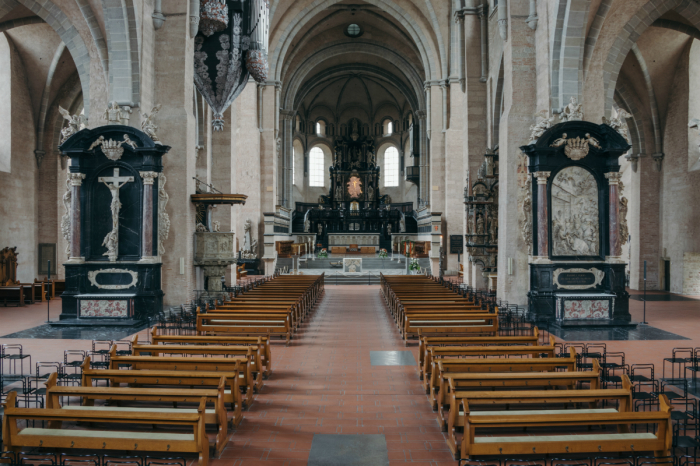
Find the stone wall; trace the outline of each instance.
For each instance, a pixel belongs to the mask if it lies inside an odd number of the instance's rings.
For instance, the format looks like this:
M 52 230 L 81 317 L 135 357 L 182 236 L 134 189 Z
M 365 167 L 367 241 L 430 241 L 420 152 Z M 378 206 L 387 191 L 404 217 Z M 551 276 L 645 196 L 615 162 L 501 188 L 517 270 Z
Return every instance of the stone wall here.
M 39 207 L 37 200 L 37 163 L 33 152 L 35 148 L 35 126 L 32 117 L 32 104 L 27 86 L 28 78 L 14 43 L 5 36 L 0 38 L 0 69 L 10 70 L 10 86 L 5 83 L 0 85 L 11 92 L 3 93 L 3 106 L 8 105 L 11 111 L 10 136 L 10 161 L 9 172 L 0 171 L 0 248 L 9 247 L 18 247 L 18 266 L 17 277 L 22 283 L 32 282 L 37 276 L 38 225 L 37 214 Z M 55 210 L 55 205 L 48 205 L 46 209 Z M 0 71 L 0 79 L 5 74 Z

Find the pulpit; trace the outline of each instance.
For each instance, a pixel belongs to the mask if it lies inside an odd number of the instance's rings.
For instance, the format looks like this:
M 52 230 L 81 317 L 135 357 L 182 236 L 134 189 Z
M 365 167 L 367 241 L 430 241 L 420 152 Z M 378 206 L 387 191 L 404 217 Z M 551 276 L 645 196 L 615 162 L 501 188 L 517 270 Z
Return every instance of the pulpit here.
M 155 142 L 145 133 L 133 127 L 112 124 L 92 129 L 85 129 L 69 137 L 60 147 L 61 152 L 71 159 L 64 202 L 68 208 L 64 224 L 64 232 L 69 242 L 68 259 L 65 263 L 66 281 L 59 325 L 132 325 L 163 309 L 163 293 L 161 289 L 161 260 L 159 256 L 159 229 L 169 229 L 167 214 L 159 210 L 159 198 L 165 197 L 162 158 L 171 148 Z

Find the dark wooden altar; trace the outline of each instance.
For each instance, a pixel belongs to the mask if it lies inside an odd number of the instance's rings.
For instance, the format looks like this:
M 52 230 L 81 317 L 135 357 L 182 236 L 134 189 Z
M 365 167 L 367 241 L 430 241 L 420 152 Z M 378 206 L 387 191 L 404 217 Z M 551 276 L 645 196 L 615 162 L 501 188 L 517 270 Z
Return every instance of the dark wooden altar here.
M 532 211 L 532 254 L 530 258 L 530 275 L 529 312 L 538 321 L 555 321 L 562 325 L 628 325 L 631 319 L 629 312 L 629 296 L 625 287 L 625 263 L 620 256 L 621 246 L 627 239 L 624 212 L 626 201 L 622 196 L 618 158 L 630 148 L 624 137 L 609 126 L 583 121 L 573 121 L 558 124 L 549 129 L 534 143 L 520 148 L 529 158 L 528 170 L 531 175 Z
M 161 289 L 161 260 L 158 253 L 159 235 L 159 184 L 163 168 L 162 157 L 171 147 L 155 142 L 145 133 L 131 126 L 109 125 L 91 129 L 85 129 L 73 135 L 60 146 L 61 152 L 71 158 L 69 178 L 71 206 L 70 219 L 70 259 L 65 263 L 66 277 L 66 288 L 62 296 L 61 323 L 68 325 L 91 325 L 134 324 L 163 309 L 163 293 Z

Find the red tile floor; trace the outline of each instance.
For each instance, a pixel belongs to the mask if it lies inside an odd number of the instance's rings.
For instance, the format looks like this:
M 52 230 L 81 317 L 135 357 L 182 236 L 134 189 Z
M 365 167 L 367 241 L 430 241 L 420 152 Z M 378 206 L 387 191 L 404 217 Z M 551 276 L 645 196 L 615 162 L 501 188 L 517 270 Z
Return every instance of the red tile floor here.
M 228 445 L 221 458 L 212 460 L 212 466 L 238 466 L 258 464 L 305 465 L 308 458 L 314 434 L 385 434 L 391 464 L 406 463 L 430 466 L 454 464 L 419 381 L 416 366 L 371 366 L 370 351 L 412 351 L 417 361 L 417 346 L 404 347 L 393 322 L 385 308 L 377 286 L 327 286 L 325 295 L 288 348 L 277 342 L 273 343 L 273 372 L 238 428 L 231 433 Z M 652 326 L 687 337 L 692 340 L 607 342 L 609 351 L 626 351 L 628 363 L 654 363 L 660 373 L 663 358 L 669 356 L 673 347 L 700 347 L 700 301 L 647 302 L 647 319 Z M 88 349 L 91 343 L 86 340 L 0 339 L 0 343 L 21 343 L 36 361 L 62 360 L 63 349 Z M 46 320 L 46 304 L 21 308 L 0 308 L 0 335 L 40 325 Z M 641 320 L 642 303 L 631 299 L 630 306 L 634 320 Z M 58 319 L 60 300 L 52 304 L 52 319 Z

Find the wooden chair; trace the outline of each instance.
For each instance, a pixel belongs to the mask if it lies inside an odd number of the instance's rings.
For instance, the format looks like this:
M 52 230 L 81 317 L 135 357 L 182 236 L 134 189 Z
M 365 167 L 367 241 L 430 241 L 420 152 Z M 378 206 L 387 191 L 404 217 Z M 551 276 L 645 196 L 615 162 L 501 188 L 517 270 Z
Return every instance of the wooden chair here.
M 201 399 L 196 413 L 184 412 L 155 412 L 151 411 L 129 412 L 114 410 L 81 410 L 22 408 L 15 407 L 17 392 L 10 392 L 4 404 L 3 429 L 3 444 L 6 451 L 20 452 L 32 448 L 44 448 L 64 450 L 81 449 L 106 451 L 153 452 L 166 452 L 170 455 L 193 453 L 198 455 L 198 466 L 207 466 L 209 461 L 209 444 L 205 431 L 205 413 L 206 397 Z M 187 427 L 190 433 L 169 433 L 161 431 L 127 431 L 117 429 L 121 424 L 139 424 L 151 426 L 178 427 Z M 113 425 L 109 430 L 79 429 L 65 429 L 61 427 L 63 422 L 77 422 L 87 426 L 93 423 L 105 423 Z M 27 427 L 20 429 L 19 421 L 46 421 L 49 427 Z

